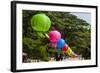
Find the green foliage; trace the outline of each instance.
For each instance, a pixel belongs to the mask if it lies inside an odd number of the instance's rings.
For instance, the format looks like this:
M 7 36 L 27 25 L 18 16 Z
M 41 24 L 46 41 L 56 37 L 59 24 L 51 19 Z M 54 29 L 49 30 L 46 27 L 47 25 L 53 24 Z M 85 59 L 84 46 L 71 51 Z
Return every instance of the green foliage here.
M 61 32 L 62 38 L 65 39 L 66 43 L 68 42 L 68 44 L 72 49 L 73 51 L 77 51 L 78 54 L 83 56 L 83 58 L 88 59 L 92 58 L 91 57 L 91 35 L 90 26 L 91 28 L 90 24 L 89 24 L 85 21 L 81 19 L 77 18 L 78 17 L 71 14 L 68 12 L 53 12 L 35 11 L 23 10 L 23 52 L 26 52 L 28 54 L 29 58 L 36 59 L 40 59 L 44 61 L 48 61 L 50 55 L 54 55 L 56 52 L 55 50 L 50 47 L 50 43 L 48 39 L 46 38 L 45 38 L 44 32 L 40 33 L 42 32 L 37 32 L 32 29 L 31 24 L 31 20 L 32 16 L 38 13 L 45 13 L 49 18 L 50 16 L 51 22 L 51 26 L 49 31 L 45 33 L 47 33 L 51 30 L 54 30 L 55 29 Z

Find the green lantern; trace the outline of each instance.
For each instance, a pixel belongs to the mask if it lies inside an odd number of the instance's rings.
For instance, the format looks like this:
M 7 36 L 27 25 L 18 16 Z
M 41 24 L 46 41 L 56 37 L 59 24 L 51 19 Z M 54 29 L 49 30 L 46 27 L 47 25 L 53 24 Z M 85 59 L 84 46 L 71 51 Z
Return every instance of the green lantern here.
M 42 13 L 38 14 L 37 14 L 32 17 L 31 22 L 32 28 L 36 31 L 44 32 L 48 31 L 51 25 L 51 22 L 49 17 Z

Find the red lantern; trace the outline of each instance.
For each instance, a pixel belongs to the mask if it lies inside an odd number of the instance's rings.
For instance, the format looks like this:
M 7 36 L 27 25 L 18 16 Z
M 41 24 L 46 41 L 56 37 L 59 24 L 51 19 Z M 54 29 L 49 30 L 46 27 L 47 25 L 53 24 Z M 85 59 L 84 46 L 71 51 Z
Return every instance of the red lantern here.
M 65 53 L 66 53 L 66 52 L 68 49 L 68 45 L 66 43 L 62 49 L 62 52 Z

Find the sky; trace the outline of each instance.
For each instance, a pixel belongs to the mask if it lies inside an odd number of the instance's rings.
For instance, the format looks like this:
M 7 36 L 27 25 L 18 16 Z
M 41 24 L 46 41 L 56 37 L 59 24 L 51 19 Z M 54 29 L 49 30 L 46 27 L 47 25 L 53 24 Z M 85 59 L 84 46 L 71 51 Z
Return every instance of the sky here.
M 84 20 L 91 24 L 91 14 L 89 13 L 77 12 L 73 12 L 70 14 L 72 14 L 78 17 L 79 18 Z

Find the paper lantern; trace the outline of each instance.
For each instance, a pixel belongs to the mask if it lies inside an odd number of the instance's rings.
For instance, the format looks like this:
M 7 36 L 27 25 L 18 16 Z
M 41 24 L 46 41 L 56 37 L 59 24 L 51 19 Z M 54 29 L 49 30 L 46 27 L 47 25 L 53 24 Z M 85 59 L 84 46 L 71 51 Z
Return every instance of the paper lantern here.
M 44 32 L 48 31 L 51 25 L 51 23 L 50 18 L 46 15 L 42 13 L 38 14 L 37 14 L 32 17 L 31 22 L 32 28 L 36 31 L 40 31 Z

